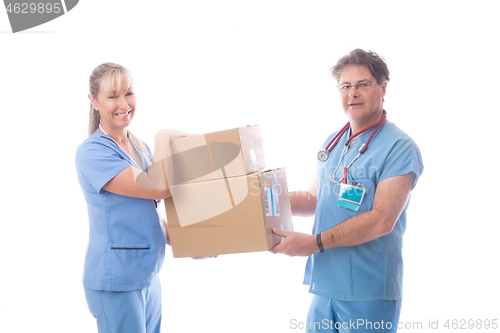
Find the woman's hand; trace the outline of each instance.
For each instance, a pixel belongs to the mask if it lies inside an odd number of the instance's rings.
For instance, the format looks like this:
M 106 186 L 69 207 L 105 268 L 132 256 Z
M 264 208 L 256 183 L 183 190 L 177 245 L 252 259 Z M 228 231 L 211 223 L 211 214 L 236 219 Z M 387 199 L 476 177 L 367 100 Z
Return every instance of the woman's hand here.
M 213 258 L 217 258 L 218 256 L 219 255 L 214 255 L 212 256 L 203 256 L 195 257 L 191 257 L 191 259 L 199 260 L 202 259 Z
M 169 190 L 168 195 L 169 197 L 171 193 L 171 181 L 173 178 L 173 167 L 171 155 L 172 155 L 171 148 L 171 140 L 173 140 L 182 137 L 190 136 L 195 134 L 180 131 L 176 129 L 165 129 L 157 132 L 155 136 L 155 147 L 152 164 L 148 174 L 154 182 L 155 186 L 161 186 Z
M 154 160 L 158 161 L 162 160 L 171 156 L 170 141 L 183 137 L 192 136 L 198 134 L 184 132 L 176 129 L 164 129 L 157 132 L 155 136 L 155 143 Z

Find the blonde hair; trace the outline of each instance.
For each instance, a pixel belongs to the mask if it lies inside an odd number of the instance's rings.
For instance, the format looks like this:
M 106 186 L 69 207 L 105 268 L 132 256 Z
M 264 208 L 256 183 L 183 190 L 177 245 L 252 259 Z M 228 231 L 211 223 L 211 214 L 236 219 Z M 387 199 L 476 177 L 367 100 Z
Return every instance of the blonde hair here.
M 89 94 L 95 99 L 99 98 L 99 93 L 104 87 L 102 86 L 106 83 L 109 87 L 105 87 L 112 91 L 113 82 L 117 82 L 118 90 L 120 89 L 122 75 L 127 75 L 131 83 L 133 82 L 133 78 L 131 72 L 121 65 L 109 62 L 106 62 L 96 67 L 92 72 L 89 79 Z M 99 111 L 95 109 L 90 102 L 89 117 L 89 137 L 99 128 L 101 118 Z M 129 131 L 127 131 L 130 140 L 144 155 L 151 157 L 143 142 L 140 140 Z

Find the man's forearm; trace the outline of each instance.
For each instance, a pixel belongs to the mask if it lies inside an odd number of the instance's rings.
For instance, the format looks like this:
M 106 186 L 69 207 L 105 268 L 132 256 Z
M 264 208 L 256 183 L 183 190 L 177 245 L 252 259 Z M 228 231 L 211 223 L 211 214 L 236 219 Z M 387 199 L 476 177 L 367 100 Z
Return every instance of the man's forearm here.
M 405 175 L 392 177 L 384 180 L 378 185 L 375 195 L 373 207 L 371 211 L 358 214 L 327 230 L 322 235 L 322 241 L 324 249 L 338 247 L 353 246 L 366 243 L 387 234 L 391 232 L 406 204 L 410 194 L 413 175 L 414 174 L 410 173 Z
M 325 249 L 340 247 L 353 246 L 363 244 L 390 233 L 392 230 L 385 222 L 381 216 L 378 216 L 377 212 L 371 211 L 370 212 L 362 213 L 355 216 L 323 232 L 321 236 L 322 244 Z

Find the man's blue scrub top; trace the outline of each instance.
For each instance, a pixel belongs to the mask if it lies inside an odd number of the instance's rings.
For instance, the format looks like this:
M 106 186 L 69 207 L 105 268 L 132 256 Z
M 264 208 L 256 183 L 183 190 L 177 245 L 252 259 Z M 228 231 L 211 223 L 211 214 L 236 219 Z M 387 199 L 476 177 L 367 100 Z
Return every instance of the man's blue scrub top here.
M 143 161 L 143 165 L 139 167 L 133 160 L 114 143 L 110 136 L 97 131 L 78 147 L 76 155 L 76 164 L 78 180 L 84 193 L 88 208 L 89 224 L 89 241 L 84 266 L 83 283 L 85 287 L 97 290 L 118 291 L 126 291 L 146 288 L 161 269 L 165 253 L 166 235 L 162 219 L 153 200 L 136 198 L 119 195 L 105 191 L 102 187 L 124 169 L 131 166 L 145 170 L 149 168 L 151 160 Z
M 402 256 L 402 239 L 406 226 L 406 216 L 407 204 L 391 233 L 364 244 L 355 246 L 327 249 L 323 253 L 317 252 L 308 258 L 304 279 L 304 284 L 310 285 L 310 292 L 319 295 L 344 301 L 397 300 L 402 298 L 403 261 Z M 414 173 L 413 190 L 423 170 L 422 158 L 419 149 L 412 139 L 392 123 L 385 123 L 372 139 L 367 150 L 348 170 L 348 184 L 355 182 L 360 183 L 367 189 L 358 213 L 338 206 L 339 190 L 340 186 L 329 180 L 341 157 L 342 150 L 349 135 L 349 130 L 344 134 L 335 148 L 330 154 L 327 161 L 317 163 L 317 203 L 313 235 L 322 232 L 354 216 L 371 210 L 377 184 L 385 178 Z M 345 154 L 335 176 L 336 182 L 343 177 L 343 168 L 348 166 L 356 156 L 362 143 L 366 142 L 373 130 L 370 130 L 359 137 Z M 336 133 L 334 133 L 321 145 L 322 150 Z

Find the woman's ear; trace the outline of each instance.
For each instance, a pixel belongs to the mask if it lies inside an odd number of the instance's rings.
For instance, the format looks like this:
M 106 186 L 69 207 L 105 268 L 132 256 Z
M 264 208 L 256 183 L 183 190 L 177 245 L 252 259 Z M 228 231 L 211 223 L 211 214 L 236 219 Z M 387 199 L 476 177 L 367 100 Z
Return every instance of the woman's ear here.
M 88 97 L 93 107 L 97 112 L 98 110 L 97 106 L 96 103 L 97 105 L 96 101 L 97 103 L 96 98 L 95 100 L 89 92 Z

